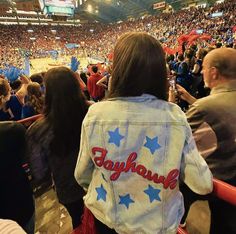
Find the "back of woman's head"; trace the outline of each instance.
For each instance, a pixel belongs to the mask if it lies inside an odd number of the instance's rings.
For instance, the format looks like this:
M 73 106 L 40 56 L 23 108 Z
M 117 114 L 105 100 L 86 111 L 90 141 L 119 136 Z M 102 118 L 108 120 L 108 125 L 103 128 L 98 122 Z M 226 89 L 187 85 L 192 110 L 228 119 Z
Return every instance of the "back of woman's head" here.
M 45 101 L 45 116 L 51 115 L 55 115 L 56 119 L 60 117 L 57 115 L 62 115 L 66 112 L 71 112 L 77 107 L 78 109 L 78 103 L 81 103 L 82 98 L 82 94 L 80 88 L 79 83 L 74 73 L 69 69 L 65 67 L 60 67 L 56 68 L 53 68 L 48 71 L 45 76 L 45 86 L 46 90 Z
M 36 97 L 41 97 L 42 95 L 41 91 L 40 84 L 36 82 L 32 82 L 28 84 L 27 88 L 27 92 L 28 96 L 32 96 L 34 95 Z
M 146 33 L 127 33 L 122 36 L 118 41 L 115 47 L 114 52 L 113 66 L 112 73 L 111 88 L 109 97 L 128 96 L 139 96 L 145 93 L 153 95 L 160 99 L 167 100 L 167 73 L 166 68 L 165 55 L 163 50 L 159 42 L 154 38 Z
M 32 106 L 36 114 L 42 113 L 43 109 L 44 99 L 41 90 L 40 84 L 36 82 L 32 82 L 28 84 L 27 89 L 27 99 L 26 104 Z
M 48 121 L 52 127 L 54 134 L 54 138 L 52 144 L 52 150 L 62 154 L 69 151 L 73 150 L 79 146 L 80 130 L 83 119 L 87 111 L 87 107 L 86 102 L 82 93 L 80 89 L 79 83 L 74 73 L 69 69 L 65 67 L 59 67 L 57 68 L 53 68 L 48 71 L 45 76 L 45 85 L 46 89 L 45 102 L 45 116 Z
M 42 73 L 36 73 L 32 75 L 31 74 L 30 79 L 31 81 L 36 82 L 41 85 L 42 85 L 43 81 L 43 77 Z

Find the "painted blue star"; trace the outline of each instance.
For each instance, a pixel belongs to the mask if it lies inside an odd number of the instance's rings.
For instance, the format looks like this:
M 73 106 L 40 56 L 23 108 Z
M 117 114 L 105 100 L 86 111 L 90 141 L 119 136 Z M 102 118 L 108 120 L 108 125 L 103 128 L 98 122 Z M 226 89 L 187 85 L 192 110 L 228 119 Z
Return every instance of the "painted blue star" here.
M 107 193 L 102 184 L 101 183 L 101 187 L 97 187 L 96 189 L 97 195 L 97 200 L 103 199 L 102 200 L 106 201 L 106 195 Z
M 110 143 L 114 143 L 115 145 L 119 147 L 120 145 L 120 141 L 125 137 L 121 135 L 120 136 L 119 129 L 120 128 L 116 128 L 114 132 L 112 131 L 108 131 L 110 137 L 108 142 Z
M 144 146 L 149 149 L 152 154 L 154 154 L 155 151 L 161 147 L 158 143 L 158 137 L 156 137 L 152 138 L 152 139 L 147 136 L 146 137 L 146 144 L 145 142 Z
M 134 203 L 134 201 L 130 198 L 130 194 L 128 194 L 124 196 L 120 196 L 119 194 L 120 200 L 119 204 L 124 204 L 128 210 L 130 203 Z
M 161 191 L 160 189 L 156 189 L 150 185 L 149 184 L 148 189 L 144 190 L 144 194 L 145 193 L 149 196 L 150 202 L 151 203 L 155 200 L 161 201 L 159 194 Z

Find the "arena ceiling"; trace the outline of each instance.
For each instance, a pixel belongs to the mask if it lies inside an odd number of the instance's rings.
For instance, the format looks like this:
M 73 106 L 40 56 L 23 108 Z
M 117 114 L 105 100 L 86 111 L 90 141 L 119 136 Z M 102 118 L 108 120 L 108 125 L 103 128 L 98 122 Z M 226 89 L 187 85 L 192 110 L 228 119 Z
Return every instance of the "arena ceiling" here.
M 132 17 L 140 17 L 146 14 L 155 14 L 159 13 L 164 9 L 156 10 L 153 9 L 153 4 L 165 0 L 91 0 L 83 1 L 82 5 L 79 4 L 80 0 L 75 0 L 78 1 L 78 8 L 76 8 L 74 18 L 83 21 L 96 21 L 108 23 L 113 22 L 122 21 Z M 35 11 L 40 13 L 40 9 L 39 0 L 0 0 L 0 16 L 3 15 L 10 14 L 17 15 L 16 10 Z M 204 2 L 201 0 L 166 0 L 165 2 L 176 10 L 180 9 L 189 5 L 190 4 L 197 4 L 197 2 Z M 91 8 L 89 12 L 88 8 L 89 4 Z M 12 13 L 7 13 L 10 9 Z M 212 0 L 205 0 L 208 1 L 214 1 Z
M 131 17 L 137 17 L 146 14 L 155 14 L 157 10 L 153 10 L 153 4 L 161 1 L 156 0 L 120 0 L 116 1 L 108 0 L 90 0 L 92 1 L 87 1 L 82 7 L 78 8 L 77 12 L 85 17 L 94 18 L 99 21 L 112 22 L 122 20 L 124 20 Z M 87 11 L 87 7 L 89 4 L 95 8 L 95 10 L 91 13 Z

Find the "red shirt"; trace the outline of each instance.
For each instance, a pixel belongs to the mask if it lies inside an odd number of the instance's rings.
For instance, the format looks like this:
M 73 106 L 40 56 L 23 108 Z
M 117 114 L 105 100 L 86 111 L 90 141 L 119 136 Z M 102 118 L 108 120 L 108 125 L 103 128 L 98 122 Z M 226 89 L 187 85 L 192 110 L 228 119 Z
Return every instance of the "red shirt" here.
M 97 73 L 96 74 L 92 74 L 89 78 L 87 82 L 87 88 L 90 95 L 93 99 L 97 99 L 100 100 L 104 97 L 105 93 L 105 91 L 103 87 L 96 85 L 96 84 L 102 77 L 103 76 Z

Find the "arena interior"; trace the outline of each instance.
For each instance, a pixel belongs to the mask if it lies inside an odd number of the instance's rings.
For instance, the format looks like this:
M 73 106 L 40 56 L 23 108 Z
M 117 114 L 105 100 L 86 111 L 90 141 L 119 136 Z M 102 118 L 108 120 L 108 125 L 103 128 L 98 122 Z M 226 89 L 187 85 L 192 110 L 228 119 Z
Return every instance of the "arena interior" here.
M 1 132 L 1 123 L 12 121 L 20 123 L 27 130 L 26 137 L 31 137 L 29 129 L 33 123 L 44 116 L 50 119 L 50 113 L 44 103 L 51 98 L 45 94 L 44 78 L 49 79 L 51 69 L 66 67 L 72 71 L 78 81 L 84 97 L 89 105 L 96 105 L 109 97 L 109 83 L 115 75 L 112 71 L 115 45 L 122 35 L 126 33 L 144 32 L 159 42 L 165 54 L 165 58 L 169 89 L 179 94 L 183 91 L 176 88 L 176 84 L 181 86 L 190 93 L 194 101 L 205 98 L 212 93 L 210 89 L 204 82 L 203 58 L 216 49 L 224 48 L 236 50 L 236 0 L 118 0 L 0 0 L 0 142 L 0 158 L 7 164 L 0 165 L 0 234 L 12 233 L 61 234 L 83 233 L 92 234 L 97 232 L 73 230 L 71 219 L 67 206 L 62 205 L 56 193 L 57 187 L 57 180 L 53 178 L 53 173 L 39 182 L 35 177 L 27 153 L 21 162 L 21 168 L 27 176 L 32 190 L 35 204 L 33 215 L 34 231 L 29 232 L 19 223 L 16 214 L 11 217 L 11 211 L 22 209 L 22 217 L 27 213 L 27 202 L 17 198 L 21 191 L 20 183 L 10 178 L 17 177 L 19 171 L 15 172 L 9 160 L 2 159 L 9 157 L 5 153 L 11 151 L 11 157 L 17 157 L 20 148 L 15 147 L 15 140 L 6 141 Z M 204 199 L 193 204 L 182 229 L 178 229 L 178 233 L 201 234 L 215 233 L 210 231 L 211 217 L 208 201 Z M 227 169 L 234 175 L 232 184 L 227 180 L 216 176 L 213 172 L 213 177 L 230 185 L 230 191 L 217 192 L 217 184 L 213 185 L 215 195 L 232 204 L 234 210 L 232 214 L 236 215 L 236 190 L 235 186 L 236 174 L 236 142 L 234 139 L 231 153 L 232 157 L 231 165 Z M 174 101 L 181 108 L 183 112 L 187 113 L 192 103 L 175 96 Z M 91 91 L 89 80 L 94 74 L 99 74 L 99 80 L 104 79 L 102 83 L 96 84 L 95 91 Z M 23 229 L 13 229 L 13 224 L 4 226 L 4 220 L 12 220 L 18 222 Z M 5 89 L 8 85 L 11 97 L 5 102 Z M 17 191 L 7 185 L 9 181 L 17 184 Z M 153 234 L 144 231 L 120 232 L 116 233 L 140 233 Z M 15 205 L 4 205 L 4 199 L 9 196 L 9 204 Z M 211 135 L 206 140 L 205 145 L 211 145 Z M 7 190 L 10 195 L 1 195 L 3 190 Z M 235 73 L 236 57 L 232 57 Z M 233 234 L 233 232 L 221 231 L 221 234 Z M 228 140 L 228 132 L 223 136 Z M 220 209 L 219 213 L 229 212 Z M 42 126 L 37 132 L 44 131 Z M 27 143 L 32 143 L 33 136 Z M 40 152 L 36 157 L 43 157 Z M 136 219 L 137 224 L 143 220 Z M 172 233 L 164 230 L 161 233 Z M 46 139 L 42 144 L 47 145 Z M 35 153 L 34 147 L 30 150 Z M 231 121 L 230 117 L 225 120 Z M 97 95 L 102 92 L 102 96 Z

